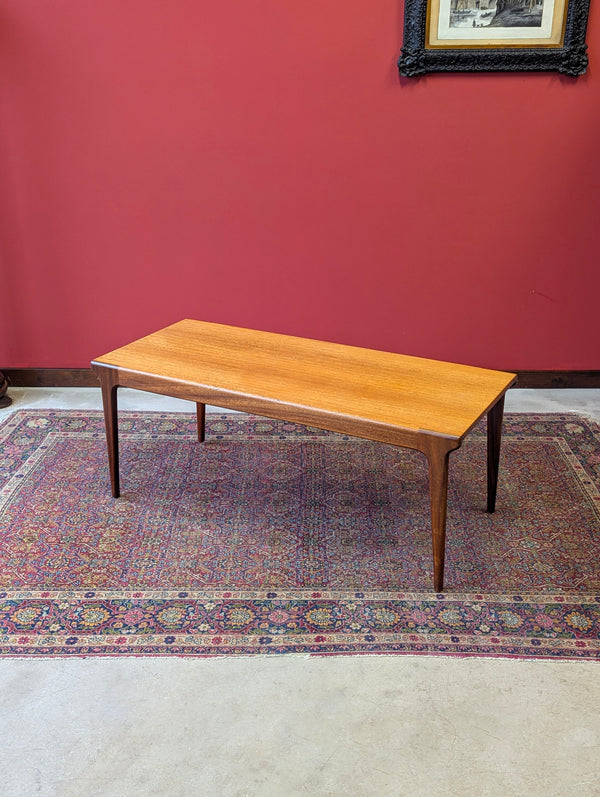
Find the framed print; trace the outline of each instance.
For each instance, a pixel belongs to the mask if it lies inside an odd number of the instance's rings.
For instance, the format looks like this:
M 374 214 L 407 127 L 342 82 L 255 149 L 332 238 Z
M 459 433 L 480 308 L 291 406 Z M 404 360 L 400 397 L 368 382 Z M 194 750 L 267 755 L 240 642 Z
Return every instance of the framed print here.
M 404 41 L 398 66 L 401 75 L 410 77 L 438 71 L 554 71 L 573 76 L 585 73 L 588 62 L 585 40 L 590 0 L 405 0 Z

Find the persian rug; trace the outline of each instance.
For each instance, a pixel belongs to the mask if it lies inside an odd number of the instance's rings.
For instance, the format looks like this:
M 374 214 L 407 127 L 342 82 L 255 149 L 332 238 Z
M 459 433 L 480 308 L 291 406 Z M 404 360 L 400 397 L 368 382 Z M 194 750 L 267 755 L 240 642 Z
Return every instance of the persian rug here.
M 244 414 L 208 414 L 206 443 L 197 443 L 195 414 L 121 412 L 120 425 L 122 497 L 116 500 L 110 495 L 103 417 L 98 411 L 21 410 L 8 415 L 0 427 L 0 654 L 7 656 L 176 655 L 201 656 L 264 654 L 421 654 L 594 659 L 600 658 L 600 427 L 578 415 L 506 415 L 496 513 L 486 515 L 486 426 L 480 425 L 451 457 L 446 546 L 445 593 L 433 593 L 427 464 L 420 453 Z

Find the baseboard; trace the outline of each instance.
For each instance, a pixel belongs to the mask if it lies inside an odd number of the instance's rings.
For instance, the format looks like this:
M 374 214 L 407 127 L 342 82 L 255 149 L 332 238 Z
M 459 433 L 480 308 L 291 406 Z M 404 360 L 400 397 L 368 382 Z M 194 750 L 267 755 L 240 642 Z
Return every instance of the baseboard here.
M 4 374 L 8 380 L 9 386 L 20 387 L 99 387 L 99 381 L 90 369 L 58 369 L 52 368 L 24 369 L 3 369 Z M 518 378 L 516 388 L 545 389 L 578 388 L 593 388 L 600 389 L 600 371 L 584 371 L 580 370 L 566 371 L 516 371 Z
M 4 374 L 8 380 L 10 386 L 19 387 L 99 387 L 99 381 L 91 369 L 58 369 L 50 368 L 24 369 L 3 369 Z
M 591 371 L 574 370 L 570 371 L 516 371 L 518 378 L 516 388 L 548 389 L 575 388 L 579 389 L 584 388 L 600 389 L 600 371 Z

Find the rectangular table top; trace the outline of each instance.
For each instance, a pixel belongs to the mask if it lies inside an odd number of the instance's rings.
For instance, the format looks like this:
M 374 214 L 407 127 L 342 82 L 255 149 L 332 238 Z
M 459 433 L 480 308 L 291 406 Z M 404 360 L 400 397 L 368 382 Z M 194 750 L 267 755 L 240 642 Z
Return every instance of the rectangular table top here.
M 404 355 L 188 319 L 181 321 L 99 357 L 93 363 L 148 377 L 194 386 L 209 395 L 255 399 L 398 429 L 416 433 L 431 433 L 460 440 L 515 381 L 515 374 Z M 226 403 L 217 406 L 233 406 Z

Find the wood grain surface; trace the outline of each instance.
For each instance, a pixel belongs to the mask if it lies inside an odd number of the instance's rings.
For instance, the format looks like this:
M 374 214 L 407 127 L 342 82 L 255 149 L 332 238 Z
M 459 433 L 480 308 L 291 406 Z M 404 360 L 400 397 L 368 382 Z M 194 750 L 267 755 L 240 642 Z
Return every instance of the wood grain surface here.
M 427 432 L 460 439 L 514 381 L 514 374 L 331 343 L 192 320 L 184 320 L 98 358 L 95 362 L 139 375 L 164 379 L 206 389 L 202 397 L 218 401 L 219 395 L 231 404 L 237 399 L 261 399 L 407 430 Z

